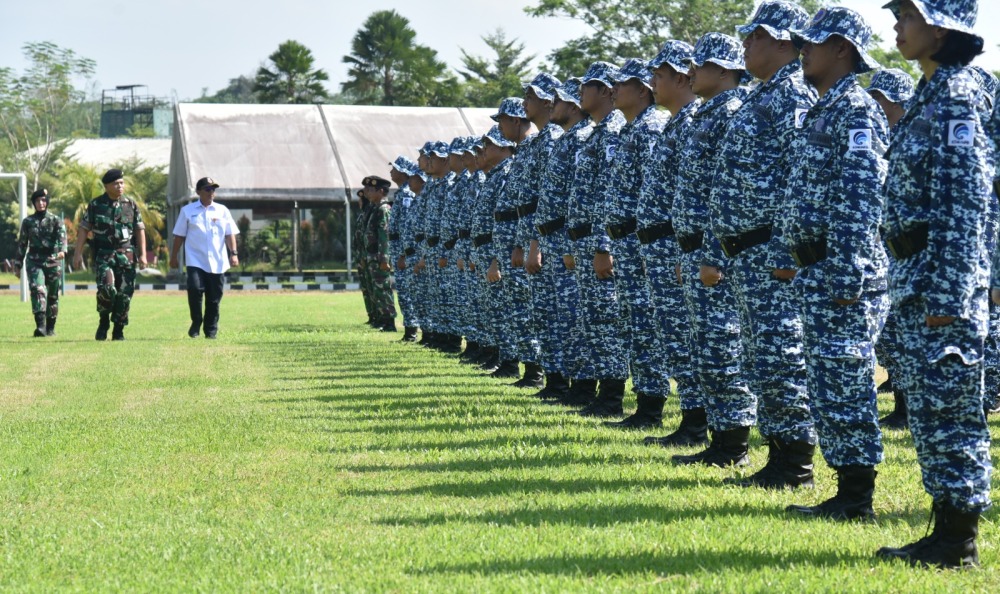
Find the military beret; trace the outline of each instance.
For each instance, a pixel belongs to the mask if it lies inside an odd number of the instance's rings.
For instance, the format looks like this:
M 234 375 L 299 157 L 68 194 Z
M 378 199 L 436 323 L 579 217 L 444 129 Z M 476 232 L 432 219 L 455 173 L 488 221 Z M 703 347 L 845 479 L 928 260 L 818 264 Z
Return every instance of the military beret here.
M 102 178 L 102 183 L 107 184 L 112 183 L 124 177 L 122 170 L 118 169 L 109 169 Z
M 391 181 L 377 176 L 370 176 L 365 179 L 365 186 L 373 188 L 383 190 L 389 190 L 391 187 Z
M 48 202 L 48 195 L 47 190 L 43 188 L 36 189 L 31 195 L 31 202 L 39 198 L 43 198 Z

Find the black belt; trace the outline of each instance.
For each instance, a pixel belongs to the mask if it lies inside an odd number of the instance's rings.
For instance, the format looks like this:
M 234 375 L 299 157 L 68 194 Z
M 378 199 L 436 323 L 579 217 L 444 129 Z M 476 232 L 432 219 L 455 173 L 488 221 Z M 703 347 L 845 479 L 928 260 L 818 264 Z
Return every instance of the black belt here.
M 457 237 L 449 240 L 444 243 L 444 247 L 449 250 L 452 250 L 455 246 L 458 240 L 458 238 Z
M 684 253 L 690 253 L 702 247 L 704 239 L 704 232 L 698 232 L 698 233 L 687 235 L 677 235 L 677 240 L 679 245 Z
M 796 245 L 791 251 L 791 255 L 795 263 L 798 268 L 804 268 L 810 266 L 826 259 L 828 255 L 827 252 L 827 238 L 824 236 L 816 240 Z
M 394 241 L 399 239 L 400 237 L 399 233 L 390 233 L 388 237 L 390 241 L 391 240 Z
M 536 212 L 538 203 L 535 201 L 530 203 L 520 205 L 515 209 L 519 218 L 532 214 Z
M 493 237 L 492 233 L 486 233 L 477 236 L 473 239 L 473 243 L 474 247 L 479 247 L 488 244 L 492 242 Z
M 637 230 L 636 234 L 641 244 L 645 245 L 664 237 L 673 236 L 675 233 L 671 220 L 664 223 L 661 223 Z
M 469 229 L 461 229 L 458 234 L 458 238 L 461 239 L 467 239 L 471 237 L 471 230 Z
M 429 247 L 436 247 L 440 241 L 440 237 L 438 236 L 434 236 L 430 237 L 427 237 L 427 243 Z
M 540 225 L 536 225 L 536 228 L 541 236 L 546 236 L 564 227 L 566 221 L 565 217 L 561 217 L 554 219 Z
M 728 258 L 733 258 L 743 251 L 757 245 L 765 243 L 770 240 L 772 233 L 772 226 L 763 226 L 741 234 L 720 239 L 721 246 L 723 251 Z
M 415 255 L 416 251 L 416 249 L 412 247 L 407 247 L 409 248 L 405 248 L 404 253 L 406 256 L 410 256 Z
M 630 219 L 622 223 L 610 225 L 607 226 L 606 231 L 610 238 L 616 240 L 622 239 L 635 232 L 637 228 L 637 223 L 636 219 Z
M 509 210 L 503 211 L 498 211 L 494 212 L 494 222 L 508 222 L 515 221 L 519 218 L 517 209 L 513 209 Z
M 425 234 L 420 233 L 422 234 L 418 234 L 414 235 L 414 241 L 418 242 L 422 242 L 425 238 Z
M 888 250 L 895 260 L 902 260 L 910 257 L 926 249 L 928 242 L 928 225 L 924 223 L 908 231 L 899 234 L 891 238 L 886 238 L 885 243 Z
M 592 233 L 592 223 L 587 223 L 570 229 L 566 232 L 570 239 L 575 241 L 590 236 Z

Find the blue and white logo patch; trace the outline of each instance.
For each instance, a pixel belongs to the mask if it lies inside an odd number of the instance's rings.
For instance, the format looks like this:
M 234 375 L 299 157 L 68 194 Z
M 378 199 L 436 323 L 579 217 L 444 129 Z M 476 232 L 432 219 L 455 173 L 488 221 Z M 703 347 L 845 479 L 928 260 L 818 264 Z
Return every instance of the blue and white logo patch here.
M 858 151 L 871 150 L 872 146 L 872 137 L 873 133 L 872 129 L 851 129 L 849 132 L 849 137 L 848 141 L 849 151 Z
M 804 127 L 807 114 L 808 114 L 808 108 L 798 107 L 800 108 L 796 108 L 794 115 L 795 127 L 797 129 L 801 129 Z
M 961 120 L 949 120 L 948 146 L 957 147 L 970 147 L 974 146 L 975 140 L 975 125 L 973 121 Z
M 616 146 L 612 145 L 608 145 L 605 150 L 605 158 L 607 162 L 611 162 L 614 158 L 616 154 Z

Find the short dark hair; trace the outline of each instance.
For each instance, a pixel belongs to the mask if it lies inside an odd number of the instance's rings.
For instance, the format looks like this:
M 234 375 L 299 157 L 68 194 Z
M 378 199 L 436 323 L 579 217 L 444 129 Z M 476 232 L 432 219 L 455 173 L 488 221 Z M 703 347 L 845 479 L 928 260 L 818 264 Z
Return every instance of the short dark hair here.
M 953 30 L 949 30 L 940 49 L 930 58 L 939 64 L 947 66 L 968 66 L 975 57 L 983 53 L 984 47 L 984 42 L 982 38 L 972 34 Z

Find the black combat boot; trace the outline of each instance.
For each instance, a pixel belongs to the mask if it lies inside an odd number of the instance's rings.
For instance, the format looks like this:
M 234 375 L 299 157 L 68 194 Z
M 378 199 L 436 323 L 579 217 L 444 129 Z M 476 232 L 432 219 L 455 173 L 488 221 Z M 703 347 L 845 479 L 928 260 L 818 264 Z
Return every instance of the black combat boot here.
M 540 389 L 544 387 L 544 375 L 542 367 L 536 363 L 530 363 L 526 362 L 523 376 L 518 381 L 513 383 L 512 385 L 519 388 Z
M 465 349 L 459 357 L 459 361 L 462 363 L 469 364 L 476 360 L 479 355 L 479 344 L 475 341 L 467 341 Z
M 200 329 L 203 322 L 194 322 L 190 325 L 188 333 L 189 337 L 193 338 L 197 338 L 200 334 Z
M 46 320 L 44 312 L 34 313 L 34 319 L 36 323 L 36 327 L 33 333 L 34 337 L 46 337 Z
M 577 413 L 585 417 L 596 417 L 603 418 L 623 415 L 623 399 L 626 380 L 622 379 L 601 379 L 596 400 Z
M 56 336 L 55 327 L 57 318 L 53 317 L 46 318 L 46 324 L 45 329 L 46 336 L 53 337 L 51 336 Z
M 390 317 L 383 320 L 380 326 L 380 330 L 384 332 L 389 332 L 393 333 L 397 332 L 394 318 Z
M 415 342 L 417 339 L 417 327 L 412 326 L 408 326 L 404 328 L 404 334 L 400 341 L 404 342 Z
M 483 371 L 490 372 L 498 368 L 500 364 L 498 347 L 495 346 L 491 346 L 483 349 L 483 354 L 479 360 L 479 366 Z
M 630 416 L 620 421 L 614 422 L 609 421 L 604 423 L 605 426 L 614 428 L 625 429 L 642 429 L 653 428 L 662 426 L 662 412 L 666 399 L 653 397 L 641 392 L 637 392 L 637 410 Z
M 565 397 L 570 387 L 568 381 L 562 374 L 556 373 L 545 374 L 545 387 L 538 392 L 536 392 L 534 396 L 541 399 L 559 399 Z
M 842 521 L 851 520 L 858 520 L 870 522 L 875 520 L 875 515 L 872 503 L 877 473 L 873 467 L 861 466 L 844 466 L 836 468 L 838 485 L 837 493 L 833 497 L 814 506 L 804 506 L 794 505 L 786 507 L 786 511 L 809 517 L 825 518 Z
M 759 487 L 767 489 L 775 489 L 796 488 L 802 486 L 810 487 L 814 486 L 813 475 L 813 458 L 816 445 L 805 442 L 788 442 L 773 437 L 768 439 L 768 459 L 764 467 L 745 478 L 728 478 L 723 480 L 723 484 L 733 484 L 745 487 Z
M 895 391 L 894 386 L 893 378 L 891 376 L 887 376 L 887 379 L 878 385 L 876 389 L 876 393 L 889 393 Z
M 104 313 L 106 314 L 100 314 L 99 324 L 95 336 L 95 340 L 102 341 L 107 339 L 107 334 L 110 327 L 110 314 Z
M 119 323 L 115 323 L 112 332 L 112 341 L 124 341 L 125 339 L 123 332 L 124 324 Z
M 588 406 L 596 399 L 597 385 L 597 380 L 591 379 L 574 379 L 571 386 L 567 391 L 564 397 L 552 400 L 545 400 L 544 403 L 554 404 L 558 404 L 575 407 L 576 406 Z
M 894 411 L 879 420 L 879 424 L 881 428 L 899 429 L 907 429 L 909 425 L 908 423 L 907 404 L 902 391 L 893 388 L 892 392 L 894 397 Z
M 662 437 L 647 436 L 644 440 L 645 445 L 658 445 L 662 447 L 684 447 L 708 444 L 708 436 L 707 414 L 704 408 L 681 409 L 682 418 L 679 426 L 674 432 Z
M 517 359 L 500 361 L 498 367 L 490 373 L 490 377 L 498 379 L 510 379 L 520 377 L 519 361 Z
M 451 334 L 446 334 L 441 349 L 441 351 L 445 353 L 456 354 L 460 354 L 462 351 L 462 345 L 463 339 L 461 335 Z
M 673 455 L 672 460 L 675 464 L 686 465 L 700 464 L 725 468 L 732 466 L 745 466 L 749 463 L 748 452 L 750 427 L 739 427 L 731 430 L 712 430 L 710 445 L 704 450 L 692 455 Z
M 428 344 L 433 333 L 425 329 L 424 328 L 421 337 L 417 344 L 424 346 Z
M 911 565 L 925 568 L 934 567 L 948 569 L 961 569 L 979 566 L 979 556 L 976 542 L 980 514 L 976 512 L 962 512 L 950 504 L 941 502 L 934 502 L 932 510 L 934 525 L 931 533 L 913 543 L 898 548 L 884 547 L 877 551 L 876 556 L 884 560 L 897 559 L 906 562 Z

